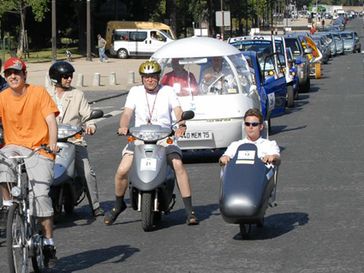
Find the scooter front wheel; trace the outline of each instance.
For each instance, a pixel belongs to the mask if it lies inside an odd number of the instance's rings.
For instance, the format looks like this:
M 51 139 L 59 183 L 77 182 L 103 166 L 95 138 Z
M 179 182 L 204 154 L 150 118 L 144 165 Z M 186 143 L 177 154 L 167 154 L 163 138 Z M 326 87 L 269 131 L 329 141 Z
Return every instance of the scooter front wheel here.
M 152 192 L 143 192 L 141 198 L 142 198 L 141 207 L 141 218 L 142 226 L 143 230 L 148 232 L 149 231 L 153 230 L 154 225 L 153 208 L 153 196 Z
M 240 228 L 240 231 L 241 239 L 247 239 L 251 230 L 251 225 L 249 224 L 239 224 Z

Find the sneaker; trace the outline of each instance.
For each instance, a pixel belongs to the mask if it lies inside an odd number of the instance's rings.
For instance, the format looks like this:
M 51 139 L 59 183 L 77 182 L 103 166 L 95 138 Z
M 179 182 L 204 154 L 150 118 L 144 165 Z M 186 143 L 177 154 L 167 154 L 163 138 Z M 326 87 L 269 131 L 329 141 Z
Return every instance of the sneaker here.
M 199 223 L 199 222 L 196 216 L 194 211 L 192 211 L 191 216 L 190 214 L 187 218 L 187 222 L 186 220 L 187 225 L 198 225 Z
M 127 207 L 124 201 L 120 210 L 115 209 L 117 208 L 113 208 L 108 212 L 106 213 L 104 219 L 104 223 L 107 225 L 112 225 L 115 221 L 120 213 L 124 211 Z
M 56 253 L 56 249 L 54 245 L 45 245 L 43 246 L 44 264 L 46 268 L 51 268 L 55 267 L 57 260 Z
M 93 216 L 96 217 L 100 216 L 104 216 L 104 211 L 101 207 L 97 207 L 99 208 L 93 210 Z

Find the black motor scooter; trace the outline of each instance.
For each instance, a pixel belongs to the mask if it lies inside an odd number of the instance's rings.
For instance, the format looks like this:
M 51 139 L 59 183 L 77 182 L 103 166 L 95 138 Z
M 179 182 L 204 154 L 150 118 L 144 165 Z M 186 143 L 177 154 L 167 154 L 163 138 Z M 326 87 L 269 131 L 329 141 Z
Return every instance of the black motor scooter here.
M 263 163 L 261 159 L 257 157 L 257 147 L 253 144 L 246 143 L 239 146 L 235 155 L 224 168 L 223 174 L 221 180 L 220 198 L 219 202 L 220 210 L 223 218 L 226 222 L 240 225 L 240 232 L 243 239 L 247 238 L 253 224 L 263 228 L 265 212 L 268 206 L 275 206 L 276 192 L 277 184 L 278 166 L 270 164 Z

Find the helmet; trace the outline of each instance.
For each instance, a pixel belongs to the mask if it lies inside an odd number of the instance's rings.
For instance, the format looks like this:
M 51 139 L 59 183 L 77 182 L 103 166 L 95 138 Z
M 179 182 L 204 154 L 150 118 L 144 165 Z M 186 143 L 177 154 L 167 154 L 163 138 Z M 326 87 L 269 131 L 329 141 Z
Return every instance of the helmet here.
M 56 84 L 57 85 L 61 84 L 62 75 L 65 75 L 74 73 L 75 70 L 73 66 L 69 63 L 65 61 L 58 61 L 53 64 L 52 65 L 49 70 L 49 76 L 52 82 Z
M 160 74 L 161 72 L 161 67 L 158 62 L 157 62 L 153 60 L 149 60 L 151 61 L 147 61 L 141 64 L 139 68 L 139 72 L 141 76 L 146 75 Z

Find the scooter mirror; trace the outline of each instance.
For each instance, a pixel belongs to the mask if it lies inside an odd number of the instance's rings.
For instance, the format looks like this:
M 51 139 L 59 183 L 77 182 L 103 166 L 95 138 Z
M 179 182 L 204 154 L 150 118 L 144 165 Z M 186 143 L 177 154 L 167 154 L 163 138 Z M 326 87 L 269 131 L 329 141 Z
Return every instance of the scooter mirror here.
M 102 110 L 92 110 L 89 118 L 88 119 L 88 120 L 97 119 L 103 117 L 104 114 Z
M 189 110 L 190 111 L 185 111 L 182 113 L 181 120 L 189 120 L 193 118 L 195 114 L 194 113 L 193 111 Z

